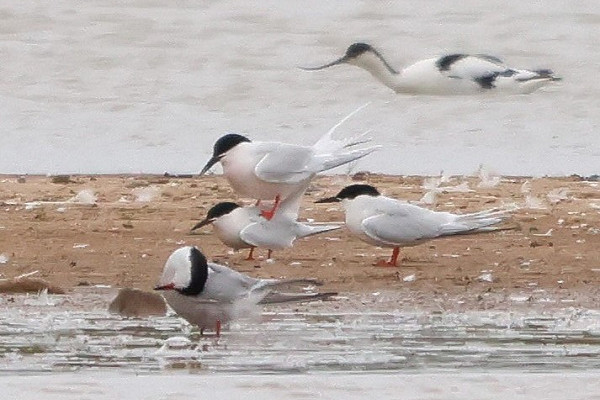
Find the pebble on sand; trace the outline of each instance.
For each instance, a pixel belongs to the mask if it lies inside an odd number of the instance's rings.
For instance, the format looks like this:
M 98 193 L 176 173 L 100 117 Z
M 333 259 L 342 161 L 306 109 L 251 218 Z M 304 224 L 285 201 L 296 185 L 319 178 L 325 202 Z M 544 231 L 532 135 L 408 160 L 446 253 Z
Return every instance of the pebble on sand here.
M 165 315 L 167 311 L 165 300 L 160 295 L 153 293 L 131 288 L 121 288 L 118 293 L 109 306 L 109 312 L 119 314 L 128 317 L 137 317 L 160 316 Z

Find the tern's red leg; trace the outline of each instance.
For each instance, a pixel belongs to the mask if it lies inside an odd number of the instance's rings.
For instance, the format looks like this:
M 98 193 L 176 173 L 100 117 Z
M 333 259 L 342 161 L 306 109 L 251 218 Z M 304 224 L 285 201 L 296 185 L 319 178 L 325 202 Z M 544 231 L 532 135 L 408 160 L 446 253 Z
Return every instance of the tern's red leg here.
M 374 265 L 374 266 L 387 267 L 394 267 L 396 266 L 398 257 L 399 257 L 400 251 L 399 247 L 395 247 L 393 251 L 392 255 L 389 261 L 381 260 L 377 261 Z
M 256 247 L 251 247 L 251 249 L 249 253 L 247 258 L 245 258 L 246 261 L 250 261 L 254 260 L 253 256 L 253 252 L 255 248 Z
M 280 195 L 277 195 L 272 209 L 268 211 L 261 211 L 261 216 L 262 216 L 268 220 L 271 220 L 273 217 L 279 206 L 280 202 Z
M 399 247 L 395 247 L 393 250 L 393 252 L 389 262 L 391 266 L 397 266 L 397 261 L 400 253 L 400 249 Z
M 216 336 L 219 337 L 221 336 L 221 322 L 222 321 L 218 320 L 216 322 Z
M 268 252 L 267 259 L 271 259 L 272 254 L 272 250 L 270 249 L 268 249 Z

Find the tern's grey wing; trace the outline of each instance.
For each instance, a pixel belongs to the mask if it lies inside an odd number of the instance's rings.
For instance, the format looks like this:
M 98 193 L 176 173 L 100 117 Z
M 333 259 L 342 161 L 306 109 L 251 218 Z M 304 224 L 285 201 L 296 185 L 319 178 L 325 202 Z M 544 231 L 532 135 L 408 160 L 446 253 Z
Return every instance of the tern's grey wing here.
M 265 248 L 275 250 L 291 247 L 296 237 L 291 225 L 284 222 L 280 222 L 276 214 L 275 218 L 269 221 L 265 219 L 261 219 L 261 221 L 250 224 L 240 231 L 240 238 L 245 242 L 257 247 Z
M 433 238 L 439 236 L 441 227 L 446 222 L 447 218 L 444 213 L 437 213 L 423 208 L 408 204 L 399 204 L 393 212 L 383 213 L 369 217 L 363 220 L 362 224 L 362 228 L 365 234 L 375 240 L 391 245 L 412 245 L 419 241 Z
M 241 298 L 246 297 L 251 289 L 259 280 L 240 273 L 227 267 L 209 262 L 209 275 L 200 298 L 224 302 L 231 302 Z
M 298 214 L 302 198 L 310 183 L 309 179 L 306 183 L 298 185 L 296 189 L 281 202 L 278 212 L 275 216 L 275 218 L 282 216 L 288 219 L 295 220 L 298 218 Z
M 287 183 L 291 184 L 298 183 L 310 178 L 318 171 L 313 171 L 309 169 L 310 162 L 314 154 L 312 148 L 308 147 L 279 143 L 265 143 L 265 154 L 255 166 L 255 174 L 261 179 L 268 182 L 277 183 Z
M 273 304 L 289 302 L 296 302 L 318 300 L 327 300 L 334 296 L 338 296 L 338 292 L 312 293 L 287 293 L 271 292 L 261 300 L 259 304 Z
M 178 315 L 186 320 L 190 323 L 197 326 L 202 329 L 214 329 L 217 320 L 225 324 L 231 320 L 238 317 L 236 308 L 230 303 L 226 303 L 214 301 L 208 301 L 200 299 L 196 296 L 186 296 L 174 291 L 165 291 L 163 294 L 169 305 Z

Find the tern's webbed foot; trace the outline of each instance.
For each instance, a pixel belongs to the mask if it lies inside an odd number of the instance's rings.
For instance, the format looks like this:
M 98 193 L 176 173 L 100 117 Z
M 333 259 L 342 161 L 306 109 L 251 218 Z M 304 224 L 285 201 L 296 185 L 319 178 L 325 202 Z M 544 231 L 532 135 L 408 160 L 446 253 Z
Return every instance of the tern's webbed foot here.
M 261 216 L 268 220 L 271 220 L 275 214 L 275 213 L 279 207 L 279 206 L 281 199 L 279 195 L 277 195 L 275 199 L 274 204 L 272 209 L 267 211 L 261 211 Z
M 395 267 L 397 266 L 393 263 L 389 261 L 383 260 L 379 260 L 373 264 L 373 266 L 382 267 Z
M 270 210 L 266 211 L 261 211 L 261 216 L 268 220 L 271 220 L 273 217 L 275 213 L 275 210 Z

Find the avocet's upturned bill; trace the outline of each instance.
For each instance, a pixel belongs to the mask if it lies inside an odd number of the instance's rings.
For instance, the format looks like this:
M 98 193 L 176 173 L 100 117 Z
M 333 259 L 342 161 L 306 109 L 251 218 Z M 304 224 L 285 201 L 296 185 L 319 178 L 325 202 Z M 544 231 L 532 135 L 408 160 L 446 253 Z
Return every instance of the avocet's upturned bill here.
M 488 92 L 500 92 L 516 94 L 528 94 L 551 82 L 561 80 L 549 69 L 537 69 L 531 70 L 511 68 L 507 66 L 497 57 L 483 54 L 470 55 L 466 54 L 451 54 L 419 61 L 399 71 L 393 68 L 376 49 L 366 43 L 353 43 L 347 50 L 344 56 L 330 63 L 316 67 L 299 67 L 305 70 L 318 70 L 345 63 L 357 66 L 367 71 L 382 83 L 397 93 L 436 95 L 450 95 L 473 94 Z
M 346 225 L 350 231 L 364 241 L 377 246 L 394 248 L 393 253 L 389 261 L 380 261 L 375 265 L 390 266 L 396 266 L 400 247 L 414 246 L 435 238 L 495 231 L 501 229 L 493 226 L 505 220 L 509 215 L 510 210 L 488 210 L 480 212 L 461 215 L 444 212 L 437 212 L 381 195 L 375 187 L 362 184 L 356 184 L 345 187 L 336 196 L 318 200 L 317 203 L 341 202 L 345 210 L 345 217 Z
M 256 310 L 256 306 L 260 304 L 279 303 L 293 301 L 307 301 L 331 297 L 335 293 L 309 293 L 298 291 L 294 293 L 284 293 L 277 291 L 282 289 L 317 284 L 314 279 L 296 279 L 286 280 L 253 278 L 222 265 L 210 263 L 197 247 L 187 246 L 175 250 L 166 261 L 163 272 L 155 289 L 164 291 L 163 295 L 168 303 L 178 315 L 200 328 L 202 333 L 205 329 L 215 328 L 217 335 L 220 335 L 221 324 L 243 317 Z
M 300 202 L 304 189 L 302 188 L 282 202 L 277 212 L 271 220 L 267 220 L 260 215 L 261 209 L 257 206 L 242 207 L 232 202 L 221 202 L 212 207 L 208 212 L 206 218 L 193 227 L 192 231 L 209 224 L 213 225 L 215 233 L 224 244 L 234 249 L 250 248 L 251 250 L 247 260 L 252 260 L 254 247 L 269 249 L 268 259 L 271 255 L 271 251 L 292 247 L 295 240 L 341 228 L 341 225 L 309 225 L 297 221 Z
M 312 146 L 304 146 L 274 142 L 253 142 L 244 136 L 236 134 L 227 134 L 216 141 L 212 156 L 199 175 L 205 174 L 215 163 L 220 162 L 225 176 L 235 191 L 240 195 L 259 200 L 276 200 L 273 209 L 262 213 L 268 220 L 272 217 L 280 202 L 300 188 L 306 189 L 311 179 L 319 173 L 364 157 L 376 150 L 379 146 L 360 148 L 355 147 L 370 141 L 362 135 L 348 140 L 334 140 L 331 135 L 339 125 L 365 106 L 362 106 L 340 121 Z

